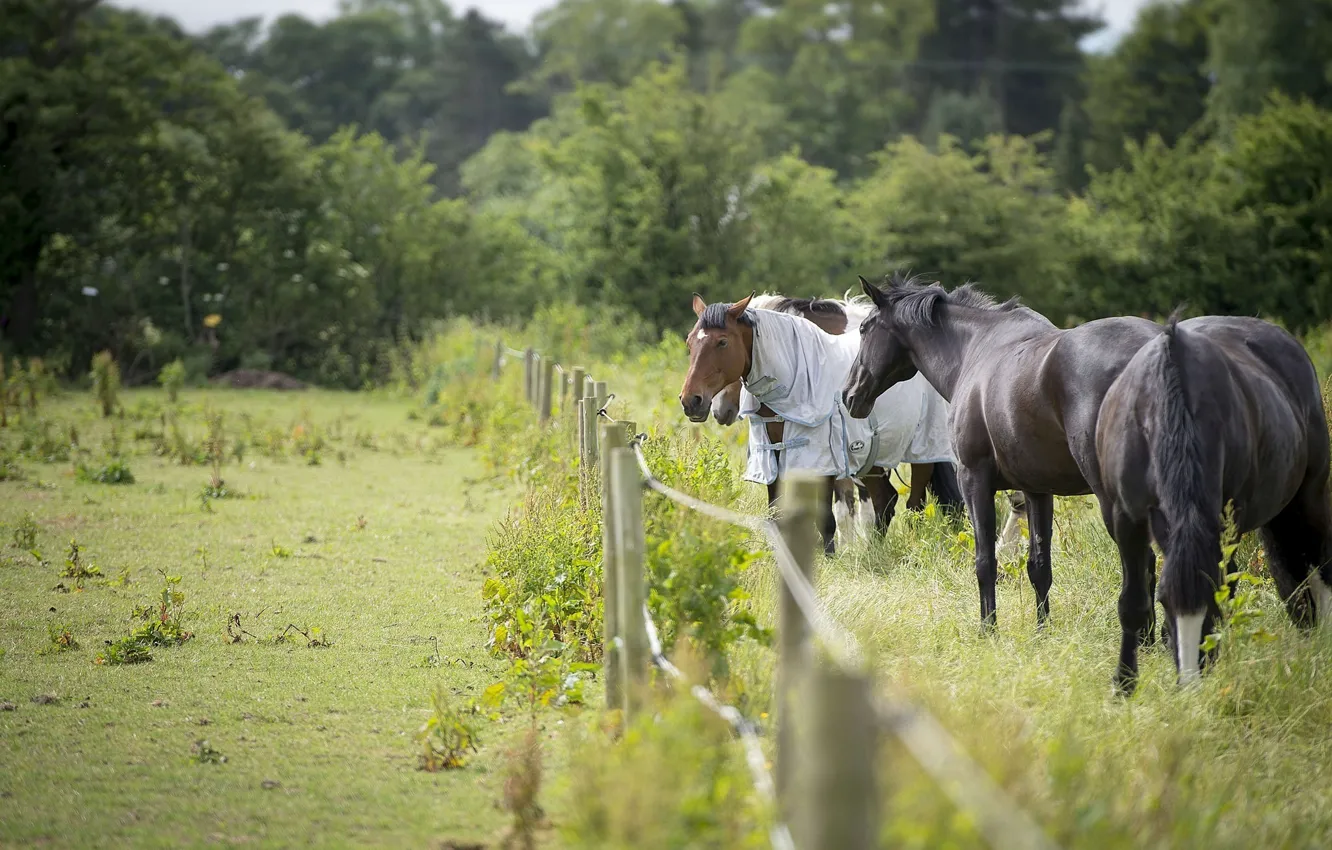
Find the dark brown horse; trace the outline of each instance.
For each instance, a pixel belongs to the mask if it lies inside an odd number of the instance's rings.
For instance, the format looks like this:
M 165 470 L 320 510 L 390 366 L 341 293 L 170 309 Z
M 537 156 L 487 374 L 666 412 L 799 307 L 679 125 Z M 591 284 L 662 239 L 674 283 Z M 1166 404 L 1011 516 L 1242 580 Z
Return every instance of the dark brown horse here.
M 1119 547 L 1124 576 L 1119 604 L 1122 638 L 1116 683 L 1124 693 L 1132 690 L 1137 676 L 1137 646 L 1133 636 L 1149 623 L 1154 606 L 1150 590 L 1154 561 L 1148 541 L 1154 538 L 1165 554 L 1160 593 L 1181 685 L 1200 675 L 1200 644 L 1219 612 L 1215 594 L 1221 585 L 1223 510 L 1230 503 L 1237 534 L 1259 528 L 1269 568 L 1293 621 L 1302 626 L 1332 623 L 1332 501 L 1329 497 L 1329 434 L 1318 381 L 1311 359 L 1295 339 L 1272 324 L 1253 318 L 1205 317 L 1178 323 L 1173 316 L 1164 331 L 1138 351 L 1106 393 L 1096 429 L 1103 519 Z
M 692 421 L 701 422 L 708 417 L 715 396 L 727 386 L 750 377 L 755 330 L 754 314 L 748 310 L 753 295 L 736 303 L 708 305 L 696 294 L 693 307 L 699 319 L 687 337 L 690 353 L 690 365 L 680 396 L 682 407 Z M 889 481 L 885 470 L 876 466 L 863 480 L 874 507 L 876 527 L 881 531 L 886 530 L 898 500 L 898 494 Z M 835 527 L 832 509 L 832 489 L 830 485 L 819 529 L 827 552 L 833 552 Z M 782 444 L 788 422 L 782 420 L 778 412 L 765 405 L 759 409 L 759 415 L 769 418 L 767 434 L 772 444 Z M 769 503 L 775 504 L 778 485 L 775 481 L 769 485 Z M 941 503 L 948 507 L 944 493 L 939 493 Z M 946 465 L 938 462 L 933 468 Z
M 1052 578 L 1051 545 L 1054 496 L 1098 493 L 1100 472 L 1096 457 L 1095 428 L 1104 394 L 1137 351 L 1162 330 L 1159 324 L 1136 318 L 1103 319 L 1061 331 L 1045 317 L 1013 301 L 1000 304 L 970 285 L 948 292 L 940 286 L 895 276 L 884 290 L 860 280 L 877 309 L 862 325 L 860 353 L 845 383 L 844 402 L 851 416 L 864 417 L 880 394 L 920 372 L 951 405 L 950 427 L 960 483 L 973 526 L 982 623 L 992 626 L 997 622 L 995 592 L 997 573 L 995 492 L 1014 489 L 1024 493 L 1030 538 L 1026 572 L 1035 591 L 1038 624 L 1048 621 Z M 1153 641 L 1154 628 L 1149 625 L 1140 639 Z

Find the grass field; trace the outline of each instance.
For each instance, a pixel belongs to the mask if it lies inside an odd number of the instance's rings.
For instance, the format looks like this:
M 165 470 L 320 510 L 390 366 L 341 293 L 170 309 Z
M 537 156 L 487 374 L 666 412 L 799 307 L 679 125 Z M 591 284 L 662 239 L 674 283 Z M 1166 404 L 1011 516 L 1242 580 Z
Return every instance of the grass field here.
M 254 453 L 223 468 L 226 485 L 244 494 L 202 506 L 198 496 L 209 470 L 136 453 L 128 458 L 136 483 L 118 486 L 74 481 L 70 464 L 22 463 L 27 480 L 0 483 L 0 699 L 13 707 L 0 713 L 0 844 L 8 846 L 186 846 L 199 844 L 286 846 L 433 846 L 436 841 L 489 841 L 502 823 L 499 762 L 511 735 L 501 723 L 484 727 L 481 751 L 463 771 L 419 772 L 415 734 L 429 713 L 431 689 L 441 684 L 462 699 L 486 687 L 505 667 L 485 652 L 479 589 L 487 528 L 517 497 L 507 482 L 486 478 L 475 452 L 427 445 L 429 430 L 407 418 L 409 405 L 365 395 L 220 391 L 184 395 L 185 411 L 211 400 L 237 428 L 244 413 L 258 426 L 288 432 L 304 421 L 333 435 L 317 467 L 300 456 L 277 459 Z M 179 647 L 154 649 L 152 662 L 122 666 L 93 664 L 105 641 L 127 633 L 133 606 L 155 601 L 164 584 L 158 570 L 181 576 L 186 626 L 196 636 Z M 71 537 L 109 580 L 129 570 L 123 587 L 90 578 L 81 592 L 55 592 Z M 78 425 L 81 444 L 96 447 L 108 433 L 87 396 L 70 396 L 42 414 Z M 38 523 L 37 545 L 49 567 L 13 546 L 11 532 L 28 512 Z M 304 639 L 274 645 L 270 637 L 290 624 L 320 629 L 332 646 L 309 648 Z M 79 648 L 48 655 L 48 626 L 67 624 Z M 256 637 L 229 644 L 226 624 L 234 612 Z M 125 407 L 165 402 L 164 393 L 126 393 Z M 226 761 L 201 764 L 193 748 L 202 739 Z
M 135 452 L 129 459 L 137 483 L 117 486 L 76 481 L 69 463 L 21 462 L 26 480 L 0 483 L 0 606 L 0 698 L 15 708 L 0 713 L 0 844 L 74 846 L 223 844 L 490 847 L 510 816 L 500 808 L 509 749 L 526 727 L 521 716 L 480 723 L 481 749 L 461 771 L 418 771 L 415 734 L 429 714 L 431 689 L 440 684 L 461 704 L 504 676 L 508 663 L 489 655 L 481 589 L 489 529 L 521 496 L 519 488 L 411 412 L 418 407 L 377 395 L 214 392 L 186 396 L 197 438 L 205 399 L 246 424 L 251 449 L 223 475 L 244 497 L 200 502 L 210 470 Z M 1057 500 L 1052 625 L 1037 634 L 1032 593 L 1020 564 L 1006 564 L 999 588 L 999 632 L 981 633 L 968 530 L 936 516 L 899 515 L 886 541 L 856 543 L 820 565 L 817 586 L 833 616 L 859 635 L 874 657 L 880 684 L 929 707 L 1012 797 L 1063 847 L 1314 848 L 1332 845 L 1332 678 L 1332 637 L 1292 630 L 1250 541 L 1239 555 L 1261 583 L 1242 606 L 1255 619 L 1223 633 L 1221 660 L 1196 689 L 1177 690 L 1171 660 L 1160 647 L 1144 651 L 1140 691 L 1128 701 L 1111 694 L 1120 567 L 1090 498 Z M 738 752 L 712 724 L 662 708 L 661 722 L 632 733 L 608 756 L 593 711 L 543 711 L 545 846 L 664 848 L 765 846 L 764 832 Z M 972 822 L 892 743 L 883 748 L 884 847 L 987 847 Z M 149 664 L 94 665 L 103 643 L 129 631 L 131 610 L 161 594 L 160 568 L 179 576 L 192 641 L 155 652 Z M 679 376 L 634 363 L 597 369 L 618 395 L 612 413 L 686 434 L 677 451 L 722 435 L 740 458 L 739 429 L 682 426 L 667 397 Z M 746 638 L 730 647 L 731 689 L 756 713 L 767 708 L 773 655 Z M 109 432 L 86 396 L 68 395 L 46 415 L 75 424 L 96 459 Z M 128 568 L 129 585 L 91 578 L 82 592 L 55 592 L 71 536 L 110 580 Z M 772 625 L 775 581 L 770 560 L 761 557 L 740 576 L 760 624 Z M 548 482 L 547 510 L 524 541 L 554 540 L 576 502 Z M 12 530 L 30 511 L 46 566 L 8 542 Z M 286 625 L 320 628 L 330 647 L 271 641 Z M 66 624 L 80 647 L 50 655 L 48 626 Z M 308 429 L 327 438 L 312 466 L 297 436 Z M 128 408 L 165 404 L 158 393 L 130 393 Z M 758 513 L 763 494 L 750 486 L 735 506 Z M 251 636 L 228 643 L 227 620 L 236 613 Z M 196 742 L 206 739 L 225 763 L 200 763 Z

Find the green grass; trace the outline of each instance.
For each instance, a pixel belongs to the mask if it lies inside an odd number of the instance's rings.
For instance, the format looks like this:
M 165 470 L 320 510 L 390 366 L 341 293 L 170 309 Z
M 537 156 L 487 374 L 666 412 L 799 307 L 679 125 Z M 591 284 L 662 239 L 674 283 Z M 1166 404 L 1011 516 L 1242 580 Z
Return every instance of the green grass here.
M 1196 847 L 1200 848 L 1325 847 L 1332 841 L 1332 789 L 1322 779 L 1332 758 L 1332 679 L 1328 675 L 1332 636 L 1299 633 L 1290 625 L 1268 579 L 1260 596 L 1261 622 L 1276 639 L 1224 648 L 1221 659 L 1196 689 L 1178 689 L 1173 662 L 1161 646 L 1141 653 L 1142 679 L 1137 694 L 1126 701 L 1110 691 L 1119 635 L 1115 604 L 1119 588 L 1119 564 L 1091 498 L 1057 500 L 1052 625 L 1043 634 L 1035 630 L 1034 595 L 1020 565 L 1009 565 L 999 584 L 999 632 L 982 634 L 970 542 L 940 520 L 899 515 L 886 541 L 857 545 L 819 565 L 818 589 L 834 618 L 860 637 L 875 658 L 879 685 L 928 706 L 972 755 L 1062 847 Z M 885 788 L 885 846 L 985 847 L 966 816 L 959 813 L 896 744 L 885 747 L 882 772 Z M 750 586 L 764 619 L 772 617 L 776 578 L 770 568 L 755 574 Z M 770 682 L 771 660 L 751 650 L 737 664 L 755 681 Z
M 71 464 L 22 463 L 27 480 L 0 484 L 0 699 L 17 707 L 0 713 L 0 844 L 68 846 L 189 846 L 205 844 L 419 846 L 444 840 L 488 842 L 501 826 L 502 753 L 523 724 L 481 723 L 481 752 L 460 771 L 419 772 L 415 734 L 429 714 L 431 690 L 440 683 L 461 703 L 497 679 L 506 665 L 487 656 L 479 590 L 487 529 L 518 496 L 510 484 L 486 476 L 475 452 L 440 446 L 425 424 L 408 420 L 409 405 L 369 395 L 211 391 L 182 394 L 193 439 L 202 439 L 202 402 L 225 410 L 229 429 L 247 412 L 254 423 L 288 431 L 301 419 L 333 434 L 317 467 L 300 457 L 270 459 L 254 448 L 222 468 L 227 487 L 243 496 L 200 502 L 211 471 L 136 452 L 129 456 L 136 483 L 117 487 L 75 480 Z M 179 647 L 154 647 L 150 663 L 102 667 L 92 662 L 106 642 L 129 633 L 133 606 L 154 603 L 163 587 L 159 569 L 182 577 L 186 626 L 196 637 Z M 89 396 L 69 396 L 40 414 L 78 425 L 80 443 L 96 453 L 111 427 L 96 416 Z M 128 585 L 89 579 L 83 592 L 54 592 L 71 537 L 108 580 L 129 569 Z M 37 545 L 50 565 L 41 566 L 10 543 L 11 531 L 29 511 L 40 526 Z M 269 638 L 289 624 L 318 627 L 333 646 L 309 649 L 303 640 L 275 645 Z M 52 625 L 69 626 L 78 649 L 48 653 Z M 122 397 L 130 411 L 165 402 L 165 392 L 131 392 Z M 228 644 L 226 626 L 233 612 L 258 639 Z M 226 761 L 202 764 L 192 750 L 202 739 Z M 356 431 L 374 435 L 375 451 L 356 444 Z M 128 446 L 132 421 L 117 424 Z M 438 667 L 424 663 L 434 651 L 438 640 Z M 17 434 L 0 432 L 0 439 L 14 446 Z M 58 700 L 41 705 L 32 698 L 50 694 Z
M 509 818 L 496 805 L 503 795 L 505 753 L 526 727 L 521 717 L 480 724 L 481 750 L 461 771 L 418 772 L 414 734 L 428 716 L 432 689 L 441 682 L 460 704 L 503 676 L 507 664 L 487 655 L 480 589 L 489 529 L 521 496 L 505 479 L 488 478 L 478 453 L 453 447 L 407 405 L 374 395 L 211 393 L 205 397 L 228 412 L 228 428 L 248 412 L 257 444 L 221 470 L 232 497 L 199 502 L 211 470 L 130 452 L 135 483 L 116 487 L 74 479 L 78 461 L 103 463 L 108 430 L 87 396 L 62 402 L 62 422 L 73 420 L 90 455 L 53 465 L 20 460 L 24 478 L 0 483 L 0 696 L 18 709 L 0 713 L 0 843 L 141 846 L 217 843 L 401 845 L 491 841 Z M 1064 847 L 1309 848 L 1332 845 L 1332 792 L 1323 778 L 1332 759 L 1332 637 L 1292 630 L 1268 581 L 1259 596 L 1260 623 L 1275 640 L 1228 642 L 1198 688 L 1178 690 L 1171 660 L 1160 647 L 1143 651 L 1140 691 L 1125 701 L 1109 687 L 1117 643 L 1118 560 L 1090 498 L 1057 500 L 1052 624 L 1036 632 L 1033 594 L 1020 565 L 1006 564 L 999 588 L 999 631 L 981 633 L 969 535 L 939 518 L 899 515 L 886 541 L 857 544 L 820 563 L 817 586 L 833 617 L 858 634 L 873 656 L 879 685 L 928 706 L 991 776 Z M 562 834 L 545 831 L 546 843 L 643 847 L 764 845 L 739 753 L 712 720 L 663 706 L 660 724 L 646 718 L 613 749 L 595 713 L 540 715 L 547 759 L 541 805 Z M 882 748 L 884 847 L 985 847 L 974 826 L 894 743 Z M 160 569 L 180 577 L 192 640 L 177 648 L 154 647 L 150 663 L 111 667 L 91 663 L 105 642 L 131 630 L 130 611 L 161 593 Z M 678 424 L 677 376 L 643 360 L 595 368 L 618 395 L 612 412 L 640 423 Z M 730 693 L 757 714 L 768 707 L 773 654 L 743 640 L 732 648 Z M 332 647 L 226 641 L 226 620 L 238 611 L 247 629 L 265 640 L 289 623 L 320 628 Z M 328 437 L 317 466 L 288 447 L 280 460 L 257 448 L 298 423 Z M 69 595 L 54 591 L 70 536 L 104 575 Z M 767 557 L 743 575 L 760 623 L 774 624 L 775 576 Z M 9 544 L 11 531 L 31 511 L 47 567 Z M 201 393 L 184 394 L 191 440 L 202 438 Z M 193 748 L 203 738 L 225 763 L 203 763 Z M 162 394 L 130 393 L 126 408 L 161 403 Z M 739 506 L 761 512 L 762 488 L 751 487 Z M 51 652 L 67 625 L 78 648 Z M 438 638 L 441 667 L 425 666 L 432 636 Z M 1247 543 L 1240 556 L 1260 575 L 1263 567 Z M 724 436 L 740 457 L 742 429 L 731 428 Z M 131 584 L 111 583 L 128 567 Z

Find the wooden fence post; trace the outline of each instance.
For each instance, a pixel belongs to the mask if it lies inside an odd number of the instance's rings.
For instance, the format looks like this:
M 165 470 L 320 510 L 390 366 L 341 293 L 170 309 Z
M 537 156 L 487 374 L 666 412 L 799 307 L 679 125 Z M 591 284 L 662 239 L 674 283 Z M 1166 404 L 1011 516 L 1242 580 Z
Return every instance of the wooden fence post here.
M 596 404 L 598 411 L 608 403 L 609 395 L 607 383 L 603 381 L 594 381 L 594 391 L 596 400 Z
M 574 409 L 577 419 L 575 424 L 577 445 L 577 456 L 580 461 L 580 482 L 586 471 L 586 435 L 584 431 L 584 424 L 586 420 L 584 413 L 585 400 L 581 398 L 575 398 Z
M 780 804 L 788 810 L 790 787 L 795 768 L 794 758 L 792 712 L 795 695 L 808 666 L 810 627 L 785 582 L 779 579 L 779 608 L 778 615 L 779 649 L 776 683 L 777 732 L 776 737 L 776 788 Z M 817 535 L 816 520 L 820 498 L 825 482 L 817 475 L 792 470 L 781 479 L 778 520 L 782 535 L 802 572 L 813 583 Z
M 622 645 L 620 656 L 622 674 L 621 682 L 624 698 L 624 723 L 628 724 L 639 709 L 647 680 L 649 656 L 643 608 L 646 598 L 644 572 L 644 530 L 642 512 L 642 481 L 634 452 L 629 448 L 615 448 L 609 452 L 611 468 L 606 471 L 612 478 L 616 538 L 618 542 L 616 560 L 618 571 L 618 623 Z
M 583 403 L 583 423 L 584 461 L 589 469 L 596 463 L 599 456 L 596 425 L 598 418 L 597 414 L 601 406 L 595 395 L 594 384 L 585 382 L 585 397 Z
M 524 357 L 524 369 L 525 391 L 526 398 L 529 403 L 535 403 L 534 383 L 535 371 L 535 352 L 530 346 L 525 350 Z
M 619 625 L 619 607 L 618 560 L 619 542 L 616 533 L 616 513 L 612 482 L 610 454 L 615 449 L 624 448 L 627 443 L 625 428 L 620 423 L 602 422 L 600 440 L 602 476 L 602 503 L 603 605 L 604 633 L 603 650 L 606 702 L 607 710 L 622 708 L 624 701 L 620 655 L 614 640 L 622 634 Z
M 584 367 L 574 367 L 572 372 L 571 395 L 575 402 L 584 397 L 584 382 L 586 373 Z
M 503 360 L 504 350 L 504 345 L 502 339 L 496 339 L 494 357 L 492 368 L 492 378 L 496 380 L 500 379 Z
M 878 794 L 875 765 L 878 754 L 879 721 L 874 705 L 870 678 L 827 662 L 815 665 L 804 678 L 803 697 L 800 702 L 799 733 L 796 740 L 797 766 L 789 799 L 793 810 L 789 820 L 796 846 L 810 850 L 867 850 L 878 847 Z
M 541 363 L 539 401 L 539 421 L 543 426 L 551 419 L 554 370 L 554 359 L 546 356 Z
M 571 377 L 561 369 L 560 378 L 560 385 L 559 414 L 563 418 L 567 409 L 567 400 L 569 396 Z

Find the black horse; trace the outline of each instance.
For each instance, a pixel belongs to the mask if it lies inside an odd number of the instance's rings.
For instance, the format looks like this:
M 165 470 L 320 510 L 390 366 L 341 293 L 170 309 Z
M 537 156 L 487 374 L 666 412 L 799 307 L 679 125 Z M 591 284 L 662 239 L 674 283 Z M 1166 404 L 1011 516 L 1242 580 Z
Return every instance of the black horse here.
M 1124 579 L 1119 604 L 1122 637 L 1116 685 L 1131 692 L 1137 676 L 1136 633 L 1147 624 L 1155 607 L 1148 584 L 1155 565 L 1148 541 L 1153 537 L 1164 552 L 1160 597 L 1170 629 L 1180 684 L 1196 680 L 1201 668 L 1200 643 L 1219 611 L 1215 595 L 1221 584 L 1223 510 L 1231 503 L 1236 533 L 1259 529 L 1271 573 L 1293 621 L 1302 626 L 1328 623 L 1332 610 L 1332 503 L 1329 499 L 1329 435 L 1317 376 L 1307 353 L 1291 335 L 1271 324 L 1254 318 L 1204 317 L 1180 323 L 1173 316 L 1163 332 L 1136 354 L 1106 393 L 1096 430 L 1103 519 L 1119 547 Z
M 894 276 L 882 290 L 859 278 L 877 308 L 862 325 L 860 352 L 844 386 L 844 403 L 852 416 L 865 417 L 879 394 L 920 372 L 951 405 L 950 427 L 959 480 L 973 525 L 982 622 L 993 627 L 997 620 L 995 590 L 997 576 L 995 492 L 1018 489 L 1025 495 L 1030 539 L 1026 571 L 1035 590 L 1038 625 L 1048 621 L 1054 495 L 1081 495 L 1099 491 L 1100 471 L 1096 460 L 1095 427 L 1104 394 L 1137 351 L 1162 331 L 1160 325 L 1144 319 L 1119 318 L 1094 321 L 1070 330 L 1061 330 L 1043 316 L 1014 300 L 1001 304 L 968 284 L 949 293 L 936 284 Z M 1154 640 L 1154 626 L 1149 625 L 1140 637 L 1145 643 Z

